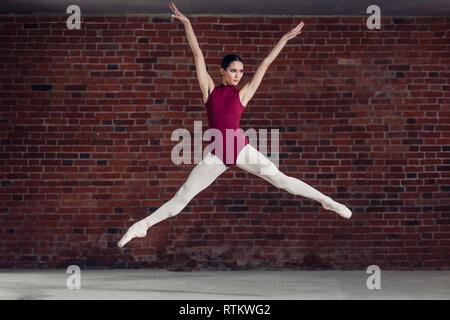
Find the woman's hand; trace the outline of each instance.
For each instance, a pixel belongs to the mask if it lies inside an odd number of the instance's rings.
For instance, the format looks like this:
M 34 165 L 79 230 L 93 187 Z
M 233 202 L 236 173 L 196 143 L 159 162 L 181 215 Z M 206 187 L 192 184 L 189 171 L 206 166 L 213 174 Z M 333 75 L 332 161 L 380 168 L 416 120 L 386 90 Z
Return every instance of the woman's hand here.
M 283 36 L 286 40 L 289 40 L 296 37 L 297 35 L 301 33 L 301 30 L 304 24 L 302 21 L 300 24 L 290 31 Z
M 174 13 L 173 15 L 172 13 L 172 17 L 177 19 L 184 24 L 184 23 L 189 22 L 189 19 L 180 12 L 176 7 L 172 1 L 169 5 L 169 6 Z

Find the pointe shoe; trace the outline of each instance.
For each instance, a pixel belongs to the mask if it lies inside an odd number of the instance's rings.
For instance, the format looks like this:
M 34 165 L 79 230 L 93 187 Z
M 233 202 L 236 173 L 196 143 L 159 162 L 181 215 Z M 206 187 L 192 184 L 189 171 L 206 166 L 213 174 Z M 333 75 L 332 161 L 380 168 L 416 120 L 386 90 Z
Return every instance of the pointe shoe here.
M 121 248 L 134 238 L 137 237 L 145 237 L 147 233 L 147 229 L 148 229 L 144 221 L 138 221 L 131 226 L 123 236 L 118 243 L 118 247 Z
M 322 202 L 322 205 L 325 209 L 334 211 L 342 217 L 349 219 L 352 215 L 352 213 L 346 206 L 335 201 L 329 197 L 328 197 Z

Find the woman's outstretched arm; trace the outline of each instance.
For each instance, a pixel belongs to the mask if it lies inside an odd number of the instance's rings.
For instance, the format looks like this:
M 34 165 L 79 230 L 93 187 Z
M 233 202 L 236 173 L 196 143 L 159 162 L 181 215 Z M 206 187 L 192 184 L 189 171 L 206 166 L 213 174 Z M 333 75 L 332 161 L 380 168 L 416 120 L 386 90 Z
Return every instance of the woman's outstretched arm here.
M 185 28 L 189 44 L 193 52 L 196 66 L 197 76 L 201 90 L 203 94 L 204 100 L 206 100 L 208 96 L 208 89 L 214 87 L 214 83 L 207 71 L 203 54 L 200 48 L 196 37 L 189 19 L 180 12 L 173 3 L 168 4 L 174 13 L 172 16 L 182 22 Z
M 275 59 L 281 51 L 287 42 L 289 40 L 296 37 L 297 35 L 301 33 L 301 30 L 304 24 L 302 21 L 300 24 L 290 31 L 282 36 L 282 37 L 275 46 L 270 53 L 264 60 L 264 61 L 270 65 Z
M 248 102 L 253 96 L 260 84 L 262 80 L 265 73 L 269 66 L 275 59 L 289 40 L 295 37 L 302 32 L 301 31 L 304 24 L 302 21 L 300 24 L 290 31 L 284 35 L 282 37 L 277 43 L 270 53 L 263 61 L 259 66 L 256 71 L 251 81 L 244 86 L 241 90 L 242 92 L 242 96 L 243 104 L 247 105 Z

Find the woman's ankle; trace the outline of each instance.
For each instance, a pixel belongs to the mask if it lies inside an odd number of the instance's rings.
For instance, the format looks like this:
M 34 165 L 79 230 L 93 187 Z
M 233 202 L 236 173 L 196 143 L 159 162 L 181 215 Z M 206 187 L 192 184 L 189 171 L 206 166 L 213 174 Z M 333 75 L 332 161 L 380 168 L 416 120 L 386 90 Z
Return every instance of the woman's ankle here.
M 323 197 L 322 197 L 318 200 L 321 204 L 328 203 L 332 200 L 330 197 L 324 195 Z

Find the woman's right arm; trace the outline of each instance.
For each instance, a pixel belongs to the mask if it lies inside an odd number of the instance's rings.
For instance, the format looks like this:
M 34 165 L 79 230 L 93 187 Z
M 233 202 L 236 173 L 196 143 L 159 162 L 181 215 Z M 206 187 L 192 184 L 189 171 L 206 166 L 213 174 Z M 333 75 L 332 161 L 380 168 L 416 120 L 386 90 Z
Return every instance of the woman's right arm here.
M 204 57 L 199 45 L 191 24 L 188 18 L 181 13 L 179 11 L 173 3 L 170 3 L 170 7 L 174 13 L 172 16 L 173 17 L 181 21 L 184 25 L 189 43 L 190 46 L 194 55 L 198 81 L 204 98 L 204 103 L 208 99 L 209 93 L 209 89 L 213 89 L 215 85 L 209 74 L 207 72 Z

